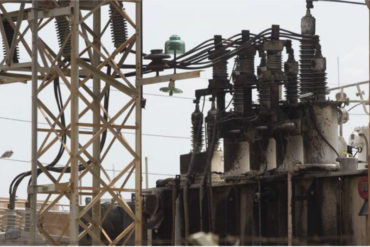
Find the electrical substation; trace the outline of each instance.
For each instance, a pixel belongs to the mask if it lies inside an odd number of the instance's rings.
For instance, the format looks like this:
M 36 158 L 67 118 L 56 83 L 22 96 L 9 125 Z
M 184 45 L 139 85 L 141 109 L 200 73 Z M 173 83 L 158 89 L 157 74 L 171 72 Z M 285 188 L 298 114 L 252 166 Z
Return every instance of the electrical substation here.
M 327 80 L 327 62 L 315 16 L 320 0 L 302 0 L 306 7 L 295 11 L 302 13 L 302 19 L 290 21 L 300 23 L 301 30 L 288 30 L 276 23 L 255 33 L 244 28 L 253 28 L 253 23 L 241 23 L 240 32 L 228 37 L 217 34 L 193 47 L 186 47 L 179 35 L 172 35 L 163 47 L 143 47 L 143 4 L 144 0 L 3 0 L 0 4 L 0 30 L 3 55 L 0 59 L 0 84 L 27 83 L 32 85 L 32 103 L 29 107 L 32 117 L 30 166 L 4 186 L 9 187 L 9 198 L 0 199 L 0 245 L 365 245 L 369 244 L 368 209 L 369 122 L 359 122 L 349 137 L 343 136 L 343 126 L 351 120 L 349 113 L 354 107 L 362 107 L 365 115 L 369 116 L 369 80 L 329 88 Z M 183 154 L 177 153 L 179 174 L 174 177 L 157 180 L 154 188 L 142 188 L 145 177 L 142 130 L 144 109 L 149 103 L 142 94 L 146 86 L 163 83 L 161 91 L 169 97 L 182 91 L 179 85 L 181 81 L 199 78 L 204 70 L 212 71 L 206 88 L 196 87 L 193 93 L 193 114 L 182 116 L 191 120 L 191 151 Z M 113 152 L 120 154 L 125 165 L 111 176 L 105 162 Z M 334 2 L 359 5 L 370 10 L 370 2 L 329 0 Z M 18 197 L 21 183 L 27 184 L 27 197 L 23 200 Z M 111 104 L 112 90 L 120 97 L 119 103 Z M 0 159 L 8 159 L 14 152 L 8 151 Z M 357 92 L 355 99 L 346 92 L 353 89 Z

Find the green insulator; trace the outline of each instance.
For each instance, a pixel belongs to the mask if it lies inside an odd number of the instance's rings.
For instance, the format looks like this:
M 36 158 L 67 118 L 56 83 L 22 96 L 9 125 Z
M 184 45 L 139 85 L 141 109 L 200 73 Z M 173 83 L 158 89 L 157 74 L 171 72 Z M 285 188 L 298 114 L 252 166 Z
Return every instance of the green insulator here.
M 165 46 L 165 53 L 168 54 L 174 54 L 176 50 L 176 54 L 181 54 L 185 53 L 185 42 L 181 40 L 181 38 L 177 35 L 172 35 L 168 41 L 166 41 Z

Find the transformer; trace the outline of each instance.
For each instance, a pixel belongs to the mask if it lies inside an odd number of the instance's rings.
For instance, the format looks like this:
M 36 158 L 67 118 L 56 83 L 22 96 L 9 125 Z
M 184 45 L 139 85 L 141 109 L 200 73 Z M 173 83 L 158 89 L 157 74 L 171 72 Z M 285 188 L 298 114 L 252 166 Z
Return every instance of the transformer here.
M 180 156 L 180 175 L 175 179 L 158 181 L 156 188 L 151 189 L 151 195 L 172 200 L 169 204 L 158 205 L 162 223 L 153 228 L 153 240 L 179 245 L 203 235 L 198 232 L 217 234 L 219 244 L 230 245 L 286 244 L 293 241 L 293 244 L 364 244 L 366 240 L 360 235 L 366 228 L 363 210 L 366 206 L 357 191 L 359 181 L 363 181 L 367 175 L 365 165 L 367 145 L 367 129 L 356 129 L 351 136 L 348 146 L 339 134 L 339 124 L 344 122 L 343 99 L 327 100 L 326 62 L 316 30 L 316 19 L 311 15 L 312 2 L 308 1 L 306 14 L 301 21 L 301 34 L 281 29 L 277 24 L 259 34 L 253 34 L 246 30 L 234 36 L 235 40 L 224 39 L 219 35 L 214 36 L 212 45 L 207 51 L 213 75 L 207 88 L 195 90 L 195 110 L 192 114 L 192 152 Z M 199 108 L 201 97 L 209 97 L 211 105 L 205 118 Z M 228 79 L 227 60 L 236 55 L 231 81 Z M 295 54 L 292 44 L 294 38 L 300 41 L 300 58 Z M 233 109 L 225 103 L 225 97 L 228 93 L 232 97 Z M 205 133 L 206 145 L 203 149 L 202 122 L 206 123 Z M 229 52 L 230 43 L 239 47 Z M 260 59 L 259 66 L 255 64 L 257 54 Z M 183 59 L 178 65 L 187 68 Z M 287 60 L 283 61 L 283 52 L 287 53 Z M 175 234 L 167 234 L 169 226 Z M 354 200 L 343 200 L 350 196 Z

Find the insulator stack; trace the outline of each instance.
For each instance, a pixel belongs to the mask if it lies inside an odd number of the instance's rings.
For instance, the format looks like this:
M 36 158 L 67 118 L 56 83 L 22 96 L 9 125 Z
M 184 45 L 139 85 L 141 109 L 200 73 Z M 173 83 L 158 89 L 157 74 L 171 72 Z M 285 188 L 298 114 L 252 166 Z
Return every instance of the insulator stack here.
M 279 41 L 280 35 L 280 28 L 277 24 L 272 26 L 271 40 L 269 41 L 265 41 L 263 44 L 263 48 L 267 53 L 267 59 L 266 64 L 267 70 L 271 72 L 275 78 L 275 80 L 277 80 L 281 79 L 281 76 L 276 76 L 277 74 L 281 75 L 282 73 L 282 51 L 284 47 L 285 42 L 280 40 Z
M 213 81 L 216 83 L 214 84 L 217 92 L 216 94 L 217 98 L 217 108 L 222 112 L 224 111 L 225 107 L 225 91 L 224 91 L 228 86 L 227 62 L 226 60 L 225 60 L 222 61 L 217 63 L 213 66 Z
M 112 3 L 111 5 L 110 3 L 110 16 L 112 21 L 111 22 L 111 33 L 114 44 L 116 48 L 120 47 L 123 43 L 127 41 L 128 37 L 127 25 L 127 21 L 126 20 L 116 8 L 113 4 L 115 4 L 116 3 Z M 119 7 L 123 9 L 123 4 L 119 1 Z
M 250 113 L 252 102 L 252 86 L 250 85 L 244 85 L 240 83 L 235 82 L 234 89 L 234 100 L 233 98 L 234 104 L 234 110 L 239 113 L 243 115 L 248 115 L 248 113 Z
M 270 81 L 262 80 L 259 83 L 259 98 L 260 104 L 262 108 L 270 109 L 271 107 L 271 83 Z
M 265 73 L 265 77 L 261 87 L 262 91 L 260 92 L 260 96 L 263 102 L 267 101 L 269 96 L 270 103 L 266 104 L 269 109 L 277 107 L 282 96 L 282 85 L 284 81 L 284 75 L 282 71 L 282 55 L 281 51 L 271 50 L 267 50 L 267 73 Z M 282 47 L 282 42 L 276 41 L 274 42 L 279 42 Z
M 25 208 L 24 223 L 24 231 L 26 232 L 30 232 L 31 228 L 31 209 L 28 207 Z
M 13 40 L 14 34 L 14 30 L 13 28 L 7 20 L 3 20 L 3 24 L 6 38 L 7 39 L 2 41 L 4 42 L 3 44 L 4 54 L 7 55 L 8 53 L 6 47 L 5 43 L 6 41 L 10 49 Z M 14 51 L 13 57 L 12 59 L 13 63 L 19 63 L 19 54 L 18 47 L 16 47 Z
M 290 104 L 294 104 L 298 103 L 298 63 L 295 59 L 293 54 L 290 54 L 287 61 L 284 66 L 286 75 L 287 77 L 286 92 L 286 99 Z
M 71 29 L 69 21 L 68 21 L 66 16 L 58 16 L 54 19 L 56 19 L 56 27 L 58 38 L 60 48 L 62 48 L 62 47 L 65 42 L 65 45 L 62 51 L 62 55 L 66 60 L 70 60 L 71 54 L 71 39 L 66 40 L 71 31 Z
M 217 111 L 214 100 L 213 99 L 211 109 L 208 111 L 206 119 L 207 125 L 207 141 L 208 147 L 210 147 L 215 139 L 217 139 L 217 133 L 215 133 L 216 122 L 217 118 L 218 111 Z M 218 145 L 218 144 L 217 140 L 215 144 L 215 149 L 217 149 Z
M 242 114 L 244 110 L 244 87 L 240 82 L 239 84 L 237 79 L 234 83 L 234 97 L 233 101 L 234 109 L 235 112 L 240 112 L 238 113 Z
M 203 145 L 203 114 L 199 109 L 199 105 L 197 102 L 195 111 L 193 112 L 191 117 L 192 123 L 192 142 L 193 152 L 196 153 L 200 153 L 202 149 Z
M 256 51 L 255 47 L 251 47 L 243 51 L 239 56 L 239 61 L 238 66 L 234 75 L 235 76 L 234 95 L 234 105 L 235 111 L 240 113 L 244 115 L 248 115 L 251 111 L 252 103 L 252 87 L 256 84 L 255 69 L 255 59 Z M 250 41 L 250 35 L 249 31 L 242 31 L 242 39 L 243 43 Z
M 239 70 L 241 73 L 245 73 L 250 75 L 254 75 L 255 71 L 255 56 L 256 52 L 255 48 L 251 47 L 253 48 L 249 49 L 244 53 L 240 55 L 240 61 Z
M 209 58 L 214 61 L 216 62 L 213 66 L 213 79 L 216 80 L 226 80 L 228 79 L 227 68 L 227 59 L 218 59 L 218 57 L 222 55 L 225 51 L 223 47 L 222 40 L 222 36 L 217 35 L 216 34 L 214 38 L 215 50 L 210 54 Z
M 281 89 L 285 78 L 285 76 L 282 70 L 282 52 L 287 41 L 280 40 L 280 27 L 277 25 L 272 25 L 271 40 L 265 41 L 263 44 L 262 48 L 267 54 L 266 67 L 266 71 L 261 73 L 260 84 L 260 97 L 261 107 L 269 109 L 278 107 L 281 97 L 282 93 Z
M 313 73 L 312 69 L 312 62 L 315 52 L 315 43 L 314 39 L 315 31 L 315 18 L 311 14 L 308 8 L 306 15 L 302 18 L 301 25 L 301 33 L 306 36 L 302 39 L 300 47 L 301 48 L 300 63 L 300 82 L 301 80 L 300 94 L 302 95 L 312 92 L 312 86 L 311 86 L 314 82 L 312 77 Z M 302 101 L 305 101 L 305 98 L 302 98 Z
M 214 38 L 215 49 L 209 53 L 209 59 L 213 61 L 213 78 L 210 82 L 210 86 L 215 92 L 217 103 L 217 108 L 221 114 L 224 112 L 225 106 L 225 89 L 229 88 L 229 83 L 227 69 L 227 59 L 220 57 L 227 52 L 224 47 L 222 42 L 223 40 L 221 35 L 215 35 Z
M 270 82 L 266 82 L 264 79 L 264 72 L 265 74 L 267 70 L 266 61 L 266 53 L 262 50 L 259 51 L 259 52 L 261 60 L 260 64 L 258 67 L 258 73 L 257 71 L 258 77 L 258 92 L 259 102 L 261 106 L 261 108 L 270 108 L 271 104 L 271 93 Z
M 318 45 L 318 36 L 315 36 L 315 18 L 311 14 L 309 9 L 307 9 L 306 16 L 303 17 L 301 24 L 302 33 L 304 36 L 301 42 L 300 70 L 300 82 L 301 80 L 300 94 L 304 95 L 312 93 L 315 101 L 325 101 L 326 89 L 326 77 L 325 68 L 316 69 L 312 67 L 316 66 L 314 64 L 316 49 Z M 301 101 L 306 101 L 310 99 L 310 97 L 303 97 Z M 321 55 L 321 51 L 320 54 L 316 54 L 319 56 Z
M 321 51 L 321 47 L 319 43 L 319 40 L 317 39 L 315 54 L 314 58 L 312 62 L 312 67 L 313 75 L 315 83 L 311 84 L 312 91 L 316 100 L 319 101 L 325 101 L 326 99 L 327 82 L 326 73 L 326 60 L 322 55 Z
M 314 70 L 313 65 L 315 58 L 315 42 L 314 38 L 309 40 L 305 38 L 302 40 L 301 49 L 300 76 L 301 84 L 300 90 L 301 96 L 309 93 L 313 93 L 315 100 L 320 101 L 324 101 L 326 93 L 326 75 L 325 70 Z M 306 97 L 301 100 L 305 101 Z
M 271 71 L 272 72 L 280 72 L 282 69 L 282 56 L 281 52 L 271 51 L 270 53 L 270 50 L 267 54 L 267 69 Z
M 7 225 L 7 231 L 9 231 L 15 229 L 16 229 L 16 225 L 17 217 L 16 211 L 13 209 L 8 209 L 8 212 L 6 213 Z
M 216 80 L 227 80 L 228 76 L 227 71 L 227 61 L 225 60 L 221 60 L 223 61 L 217 62 L 217 63 L 213 65 L 213 78 Z

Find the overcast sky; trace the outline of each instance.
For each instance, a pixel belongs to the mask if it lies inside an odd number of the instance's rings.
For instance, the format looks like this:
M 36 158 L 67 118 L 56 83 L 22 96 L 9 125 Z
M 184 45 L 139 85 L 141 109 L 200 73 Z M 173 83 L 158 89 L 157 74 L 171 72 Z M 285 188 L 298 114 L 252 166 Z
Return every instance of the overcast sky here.
M 163 48 L 165 41 L 173 34 L 178 34 L 186 42 L 187 50 L 217 34 L 228 37 L 248 28 L 252 33 L 257 33 L 269 27 L 273 24 L 278 24 L 283 28 L 300 33 L 300 20 L 305 14 L 305 0 L 230 0 L 226 1 L 212 0 L 144 0 L 144 52 L 148 53 L 152 49 Z M 143 117 L 143 157 L 149 157 L 150 186 L 155 186 L 155 180 L 166 177 L 158 174 L 179 174 L 179 155 L 190 151 L 190 115 L 194 108 L 192 101 L 195 89 L 207 87 L 210 76 L 210 71 L 204 71 L 199 79 L 178 82 L 177 86 L 184 90 L 182 98 L 159 96 L 159 88 L 167 84 L 146 87 L 144 91 L 147 102 Z M 329 3 L 315 3 L 315 9 L 311 12 L 317 18 L 317 33 L 321 38 L 323 54 L 327 59 L 327 68 L 329 87 L 338 85 L 337 57 L 340 62 L 340 81 L 342 85 L 368 79 L 368 49 L 369 39 L 368 9 L 364 6 Z M 30 160 L 30 123 L 9 120 L 5 118 L 31 120 L 31 91 L 30 85 L 18 84 L 1 86 L 0 93 L 0 153 L 7 150 L 14 150 L 14 160 Z M 0 160 L 0 176 L 1 182 L 0 197 L 8 197 L 8 186 L 11 180 L 19 173 L 30 167 L 27 163 L 17 162 L 9 160 Z M 359 115 L 352 115 L 352 121 L 345 129 L 346 139 L 354 126 L 367 125 L 366 117 Z M 114 166 L 118 168 L 123 164 L 119 164 L 120 153 L 116 152 L 112 162 L 107 162 L 104 166 L 110 169 Z M 25 196 L 25 188 L 23 185 L 19 194 L 21 198 Z M 299 47 L 295 43 L 296 55 Z M 362 113 L 359 108 L 358 113 Z

